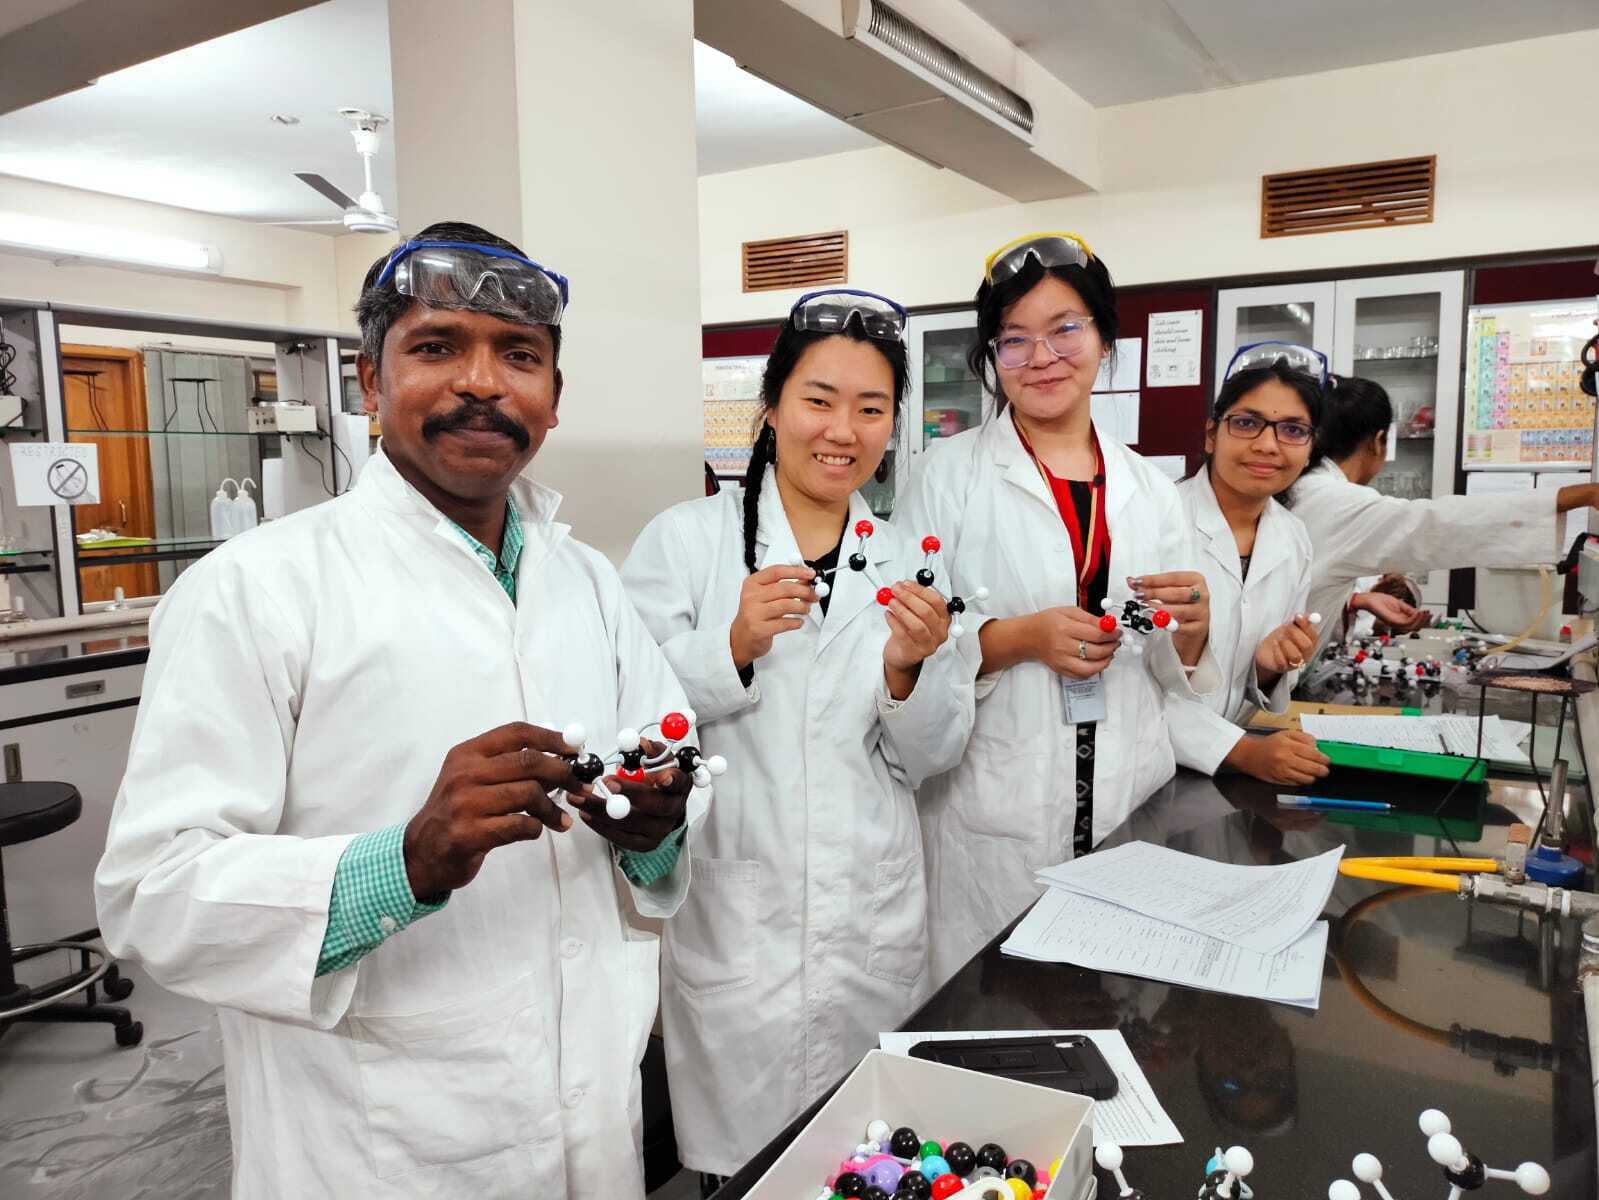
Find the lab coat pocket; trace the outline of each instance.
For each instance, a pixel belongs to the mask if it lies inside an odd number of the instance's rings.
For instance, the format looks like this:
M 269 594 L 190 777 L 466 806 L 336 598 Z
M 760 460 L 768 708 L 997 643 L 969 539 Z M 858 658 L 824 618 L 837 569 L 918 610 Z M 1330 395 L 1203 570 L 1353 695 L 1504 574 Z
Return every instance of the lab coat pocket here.
M 921 855 L 878 863 L 875 868 L 871 904 L 871 935 L 865 969 L 868 974 L 896 983 L 914 984 L 925 974 L 927 961 L 927 891 Z
M 1073 781 L 1065 777 L 1046 737 L 1019 738 L 1008 732 L 1002 737 L 975 729 L 968 743 L 966 762 L 973 785 L 950 806 L 949 819 L 961 832 L 987 838 L 1028 841 L 1049 824 L 1043 815 L 1073 791 Z M 1058 745 L 1071 745 L 1064 753 L 1075 759 L 1075 735 L 1062 723 L 1049 737 Z M 1052 682 L 1048 702 L 1058 723 L 1063 710 L 1058 683 Z M 1005 863 L 1000 862 L 984 869 L 1004 869 Z M 1015 853 L 1015 846 L 1007 846 L 1006 855 Z
M 424 1165 L 468 1163 L 527 1143 L 542 1121 L 534 1100 L 540 1093 L 539 1080 L 555 1086 L 540 1002 L 535 997 L 532 976 L 433 1011 L 415 1014 L 348 1017 L 364 1099 L 371 1149 L 379 1178 L 390 1178 Z
M 685 907 L 667 925 L 666 951 L 667 967 L 685 992 L 705 997 L 749 985 L 753 981 L 761 867 L 757 861 L 691 857 L 692 883 Z

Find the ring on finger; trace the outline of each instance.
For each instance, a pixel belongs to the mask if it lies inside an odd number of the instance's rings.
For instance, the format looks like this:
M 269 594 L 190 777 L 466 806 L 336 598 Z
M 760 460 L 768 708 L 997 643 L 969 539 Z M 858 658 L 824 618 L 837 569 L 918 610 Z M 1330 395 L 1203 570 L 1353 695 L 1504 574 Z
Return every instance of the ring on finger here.
M 1288 659 L 1288 664 L 1291 669 L 1301 669 L 1304 665 L 1304 659 Z
M 1086 640 L 1079 639 L 1078 657 L 1085 661 L 1088 657 Z
M 1193 587 L 1190 596 L 1190 604 L 1197 604 L 1202 600 L 1203 596 L 1202 590 L 1198 587 Z

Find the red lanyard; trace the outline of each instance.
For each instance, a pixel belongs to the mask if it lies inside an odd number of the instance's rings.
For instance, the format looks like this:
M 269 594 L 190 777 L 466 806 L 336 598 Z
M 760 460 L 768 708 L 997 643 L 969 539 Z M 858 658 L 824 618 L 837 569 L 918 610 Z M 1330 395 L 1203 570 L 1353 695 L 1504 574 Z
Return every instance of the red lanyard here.
M 1070 481 L 1055 477 L 1033 451 L 1023 431 L 1012 419 L 1021 442 L 1050 489 L 1071 540 L 1075 559 L 1078 566 L 1079 604 L 1085 604 L 1089 586 L 1109 552 L 1110 540 L 1105 511 L 1105 468 L 1103 454 L 1095 431 L 1091 430 L 1095 459 L 1095 474 L 1090 486 L 1090 543 L 1085 550 L 1084 533 L 1071 494 Z

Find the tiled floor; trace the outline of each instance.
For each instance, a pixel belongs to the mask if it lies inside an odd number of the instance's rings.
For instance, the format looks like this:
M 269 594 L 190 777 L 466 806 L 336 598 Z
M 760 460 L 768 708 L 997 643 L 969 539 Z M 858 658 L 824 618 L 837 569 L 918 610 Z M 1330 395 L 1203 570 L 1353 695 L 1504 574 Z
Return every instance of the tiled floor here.
M 124 1003 L 144 1025 L 144 1039 L 137 1048 L 117 1049 L 109 1026 L 15 1024 L 0 1040 L 0 1198 L 21 1200 L 226 1200 L 232 1158 L 224 1093 L 220 1039 L 211 1008 L 157 988 L 136 969 L 124 969 L 137 986 Z M 649 1200 L 698 1200 L 698 1179 L 683 1171 Z

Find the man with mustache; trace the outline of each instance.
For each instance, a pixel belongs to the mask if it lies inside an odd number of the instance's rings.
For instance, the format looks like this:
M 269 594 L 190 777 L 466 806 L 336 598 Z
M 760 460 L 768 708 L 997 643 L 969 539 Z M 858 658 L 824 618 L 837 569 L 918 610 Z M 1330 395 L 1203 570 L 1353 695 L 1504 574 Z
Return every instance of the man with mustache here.
M 368 411 L 381 415 L 384 440 L 351 493 L 234 539 L 181 576 L 151 621 L 151 655 L 130 758 L 96 881 L 101 926 L 113 953 L 139 961 L 160 984 L 220 1006 L 237 1197 L 641 1196 L 639 1063 L 657 1004 L 657 939 L 626 924 L 619 875 L 645 915 L 669 916 L 687 888 L 686 830 L 704 812 L 704 797 L 677 768 L 605 784 L 629 797 L 631 813 L 614 820 L 577 777 L 559 729 L 579 721 L 597 749 L 683 705 L 682 693 L 607 562 L 553 519 L 559 496 L 521 475 L 556 424 L 563 378 L 557 366 L 567 281 L 475 225 L 435 224 L 371 267 L 357 308 L 363 343 L 358 369 Z

